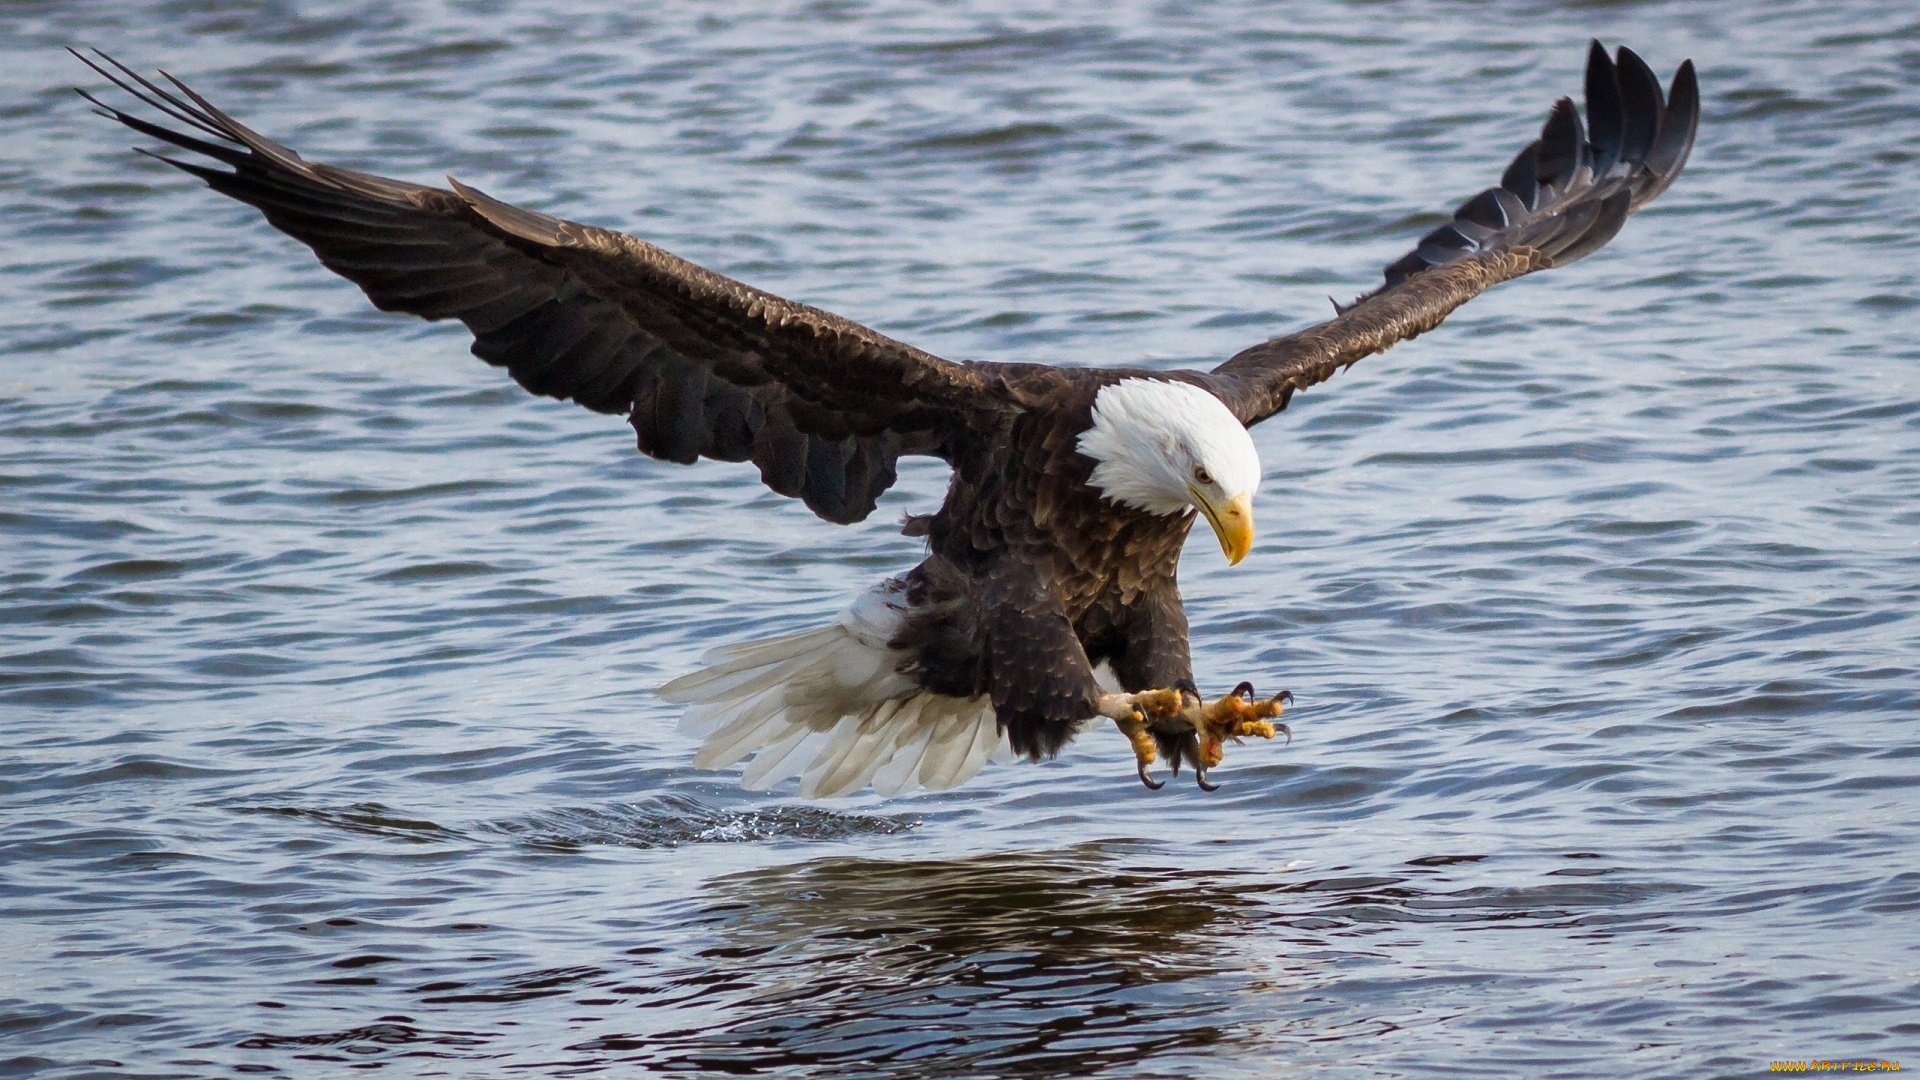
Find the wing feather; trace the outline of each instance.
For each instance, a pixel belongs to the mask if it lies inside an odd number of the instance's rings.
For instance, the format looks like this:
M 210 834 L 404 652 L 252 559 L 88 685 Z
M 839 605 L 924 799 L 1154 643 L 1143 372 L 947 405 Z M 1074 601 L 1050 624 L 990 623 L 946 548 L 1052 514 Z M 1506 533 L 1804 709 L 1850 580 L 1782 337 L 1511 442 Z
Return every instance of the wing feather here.
M 1539 270 L 1565 266 L 1601 248 L 1616 235 L 1630 215 L 1665 189 L 1684 166 L 1697 130 L 1700 100 L 1692 61 L 1682 63 L 1664 100 L 1657 81 L 1643 60 L 1623 46 L 1613 58 L 1595 41 L 1590 48 L 1586 80 L 1587 128 L 1571 100 L 1562 98 L 1550 111 L 1539 138 L 1522 150 L 1503 173 L 1500 184 L 1463 203 L 1450 222 L 1425 236 L 1411 252 L 1385 269 L 1385 283 L 1325 323 L 1248 348 L 1198 380 L 1218 394 L 1243 423 L 1254 424 L 1285 408 L 1293 394 L 1368 356 L 1438 326 L 1454 309 L 1495 284 Z
M 183 82 L 163 73 L 170 89 L 99 53 L 96 59 L 74 53 L 94 71 L 184 130 L 173 129 L 85 97 L 127 127 L 205 158 L 213 164 L 161 157 L 224 194 L 257 207 L 273 226 L 310 246 L 328 268 L 359 285 L 378 308 L 434 319 L 459 318 L 474 333 L 473 353 L 508 372 L 527 390 L 629 418 L 643 452 L 672 462 L 753 460 L 770 486 L 836 523 L 862 520 L 894 479 L 900 454 L 950 455 L 957 434 L 973 426 L 991 426 L 1018 402 L 989 366 L 946 361 L 823 310 L 789 301 L 704 269 L 636 238 L 516 207 L 450 178 L 446 189 L 419 185 L 313 162 L 240 124 Z

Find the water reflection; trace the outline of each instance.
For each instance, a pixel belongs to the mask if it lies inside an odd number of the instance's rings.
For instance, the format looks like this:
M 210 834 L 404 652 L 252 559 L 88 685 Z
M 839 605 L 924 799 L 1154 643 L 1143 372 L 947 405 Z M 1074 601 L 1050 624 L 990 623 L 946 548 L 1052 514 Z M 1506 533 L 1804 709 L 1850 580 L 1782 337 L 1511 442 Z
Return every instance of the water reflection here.
M 696 988 L 672 1004 L 685 1007 L 698 997 L 724 997 L 730 1005 L 713 1026 L 673 1034 L 646 1047 L 638 1058 L 658 1067 L 740 1070 L 832 1064 L 875 1076 L 1084 1075 L 1178 1050 L 1213 1046 L 1233 1037 L 1220 1021 L 1247 978 L 1234 937 L 1248 930 L 1260 906 L 1251 894 L 1270 886 L 1258 876 L 1141 863 L 1132 845 L 1107 841 L 1056 851 L 912 861 L 838 858 L 735 875 L 710 883 L 714 901 L 697 919 L 718 940 L 695 954 L 712 967 L 666 977 L 669 983 L 723 969 L 724 984 Z M 577 1050 L 639 1048 L 637 1041 L 615 1037 L 578 1045 Z
M 1167 844 L 1109 839 L 1058 849 L 933 859 L 827 858 L 712 877 L 689 900 L 617 913 L 627 926 L 644 926 L 643 944 L 605 942 L 588 964 L 531 968 L 486 954 L 432 965 L 432 978 L 410 982 L 402 943 L 353 938 L 329 967 L 355 969 L 321 985 L 392 986 L 408 1003 L 339 1031 L 256 1031 L 236 1048 L 263 1053 L 255 1061 L 489 1057 L 512 1045 L 528 1046 L 552 1075 L 625 1068 L 669 1072 L 736 1073 L 827 1068 L 836 1076 L 888 1077 L 1136 1075 L 1142 1072 L 1250 1075 L 1302 1055 L 1339 1055 L 1476 1010 L 1526 1008 L 1579 987 L 1579 978 L 1542 964 L 1539 944 L 1678 931 L 1702 916 L 1688 886 L 1624 867 L 1591 852 L 1570 852 L 1526 875 L 1509 868 L 1484 885 L 1487 855 L 1439 854 L 1413 858 L 1387 874 L 1334 865 L 1308 872 L 1220 868 L 1258 861 L 1256 844 Z M 1428 958 L 1417 976 L 1388 976 L 1405 950 L 1420 947 Z
M 1307 875 L 1191 868 L 1195 850 L 1108 841 L 1059 850 L 940 860 L 832 859 L 726 877 L 709 885 L 714 899 L 693 922 L 718 940 L 695 953 L 705 964 L 668 975 L 646 991 L 677 1008 L 715 1007 L 702 1025 L 651 1039 L 617 1036 L 576 1044 L 573 1050 L 626 1052 L 654 1068 L 744 1071 L 819 1064 L 865 1076 L 1083 1076 L 1201 1057 L 1228 1071 L 1315 1045 L 1363 1040 L 1426 1025 L 1494 990 L 1508 955 L 1522 968 L 1533 930 L 1574 928 L 1589 936 L 1668 925 L 1672 899 L 1686 889 L 1658 881 L 1544 881 L 1520 888 L 1488 888 L 1455 882 L 1453 867 L 1479 856 L 1435 856 L 1412 860 L 1400 873 Z M 1435 923 L 1472 934 L 1501 928 L 1517 934 L 1476 946 L 1489 965 L 1433 970 L 1425 980 L 1381 981 L 1378 969 Z

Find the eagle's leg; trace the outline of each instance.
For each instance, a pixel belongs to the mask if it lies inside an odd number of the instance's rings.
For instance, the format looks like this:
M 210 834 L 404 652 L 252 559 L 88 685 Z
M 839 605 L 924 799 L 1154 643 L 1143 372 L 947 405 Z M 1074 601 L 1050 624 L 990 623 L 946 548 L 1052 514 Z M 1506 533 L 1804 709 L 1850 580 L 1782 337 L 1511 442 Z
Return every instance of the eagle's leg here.
M 1146 770 L 1157 758 L 1153 728 L 1188 716 L 1197 706 L 1198 695 L 1189 689 L 1181 688 L 1148 690 L 1135 693 L 1106 693 L 1101 695 L 1097 707 L 1100 714 L 1113 720 L 1129 741 L 1136 758 L 1138 776 L 1144 785 L 1155 790 L 1164 786 L 1164 781 L 1153 780 Z
M 1291 733 L 1287 725 L 1274 721 L 1294 698 L 1289 691 L 1282 691 L 1266 699 L 1256 699 L 1252 685 L 1243 681 L 1234 691 L 1203 706 L 1198 726 L 1200 737 L 1198 765 L 1203 769 L 1217 765 L 1223 759 L 1225 742 L 1230 739 L 1237 743 L 1247 736 L 1267 738 L 1283 735 L 1290 743 Z

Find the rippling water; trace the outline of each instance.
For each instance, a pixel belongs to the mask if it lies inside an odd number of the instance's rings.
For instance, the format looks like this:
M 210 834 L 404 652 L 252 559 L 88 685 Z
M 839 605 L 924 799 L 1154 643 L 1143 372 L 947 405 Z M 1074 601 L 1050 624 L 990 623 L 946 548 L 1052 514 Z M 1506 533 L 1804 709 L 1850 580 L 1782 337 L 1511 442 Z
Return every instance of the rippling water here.
M 0 189 L 0 1074 L 335 1075 L 343 1062 L 410 1076 L 770 1071 L 791 1076 L 1751 1075 L 1776 1058 L 1920 1058 L 1920 818 L 1912 721 L 1920 703 L 1920 22 L 1903 4 L 1571 3 L 991 7 L 548 4 L 16 3 L 1 8 Z M 835 529 L 758 487 L 750 467 L 647 462 L 621 423 L 525 396 L 465 353 L 464 333 L 380 314 L 252 213 L 141 157 L 64 88 L 95 81 L 57 48 L 88 43 L 179 73 L 257 127 L 321 158 L 419 179 L 450 172 L 509 199 L 637 232 L 689 257 L 955 357 L 1201 365 L 1324 313 L 1496 172 L 1578 74 L 1589 35 L 1634 45 L 1663 73 L 1696 57 L 1707 101 L 1690 171 L 1600 257 L 1494 291 L 1432 335 L 1356 367 L 1262 428 L 1261 544 L 1236 570 L 1200 542 L 1184 567 L 1202 685 L 1293 689 L 1295 741 L 1233 750 L 1217 793 L 1142 790 L 1117 735 L 1088 736 L 1047 766 L 997 767 L 953 794 L 810 805 L 691 770 L 692 747 L 649 691 L 713 643 L 826 620 L 852 591 L 918 557 L 888 522 L 938 501 L 943 475 L 914 466 L 866 526 Z

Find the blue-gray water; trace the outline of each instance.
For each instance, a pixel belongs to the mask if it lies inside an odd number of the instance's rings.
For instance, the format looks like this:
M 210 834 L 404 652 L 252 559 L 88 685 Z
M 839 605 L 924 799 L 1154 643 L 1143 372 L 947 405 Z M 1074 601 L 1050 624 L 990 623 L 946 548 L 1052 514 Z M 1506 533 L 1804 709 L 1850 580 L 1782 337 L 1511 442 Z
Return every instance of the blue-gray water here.
M 1742 1076 L 1775 1059 L 1920 1059 L 1920 288 L 1920 16 L 1902 4 L 1584 3 L 1057 6 L 512 4 L 18 3 L 0 9 L 0 838 L 0 1073 L 57 1076 L 339 1075 L 344 1063 L 400 1075 L 1173 1076 Z M 867 525 L 837 529 L 759 487 L 749 466 L 650 463 L 620 421 L 529 398 L 466 353 L 463 332 L 380 314 L 253 213 L 144 158 L 64 87 L 99 84 L 58 48 L 85 43 L 179 73 L 246 121 L 316 157 L 416 179 L 449 172 L 506 198 L 639 233 L 695 260 L 954 357 L 1200 365 L 1324 314 L 1498 170 L 1579 76 L 1588 37 L 1637 48 L 1664 75 L 1692 55 L 1706 92 L 1700 143 L 1681 182 L 1589 262 L 1498 288 L 1431 333 L 1304 395 L 1255 435 L 1266 465 L 1254 555 L 1230 570 L 1203 536 L 1182 567 L 1202 684 L 1294 690 L 1294 743 L 1232 749 L 1217 793 L 1142 790 L 1117 734 L 1087 736 L 1055 764 L 997 768 L 949 795 L 811 805 L 694 771 L 669 709 L 648 694 L 712 644 L 826 620 L 852 591 L 918 558 L 890 523 L 938 500 L 941 472 L 916 465 Z

